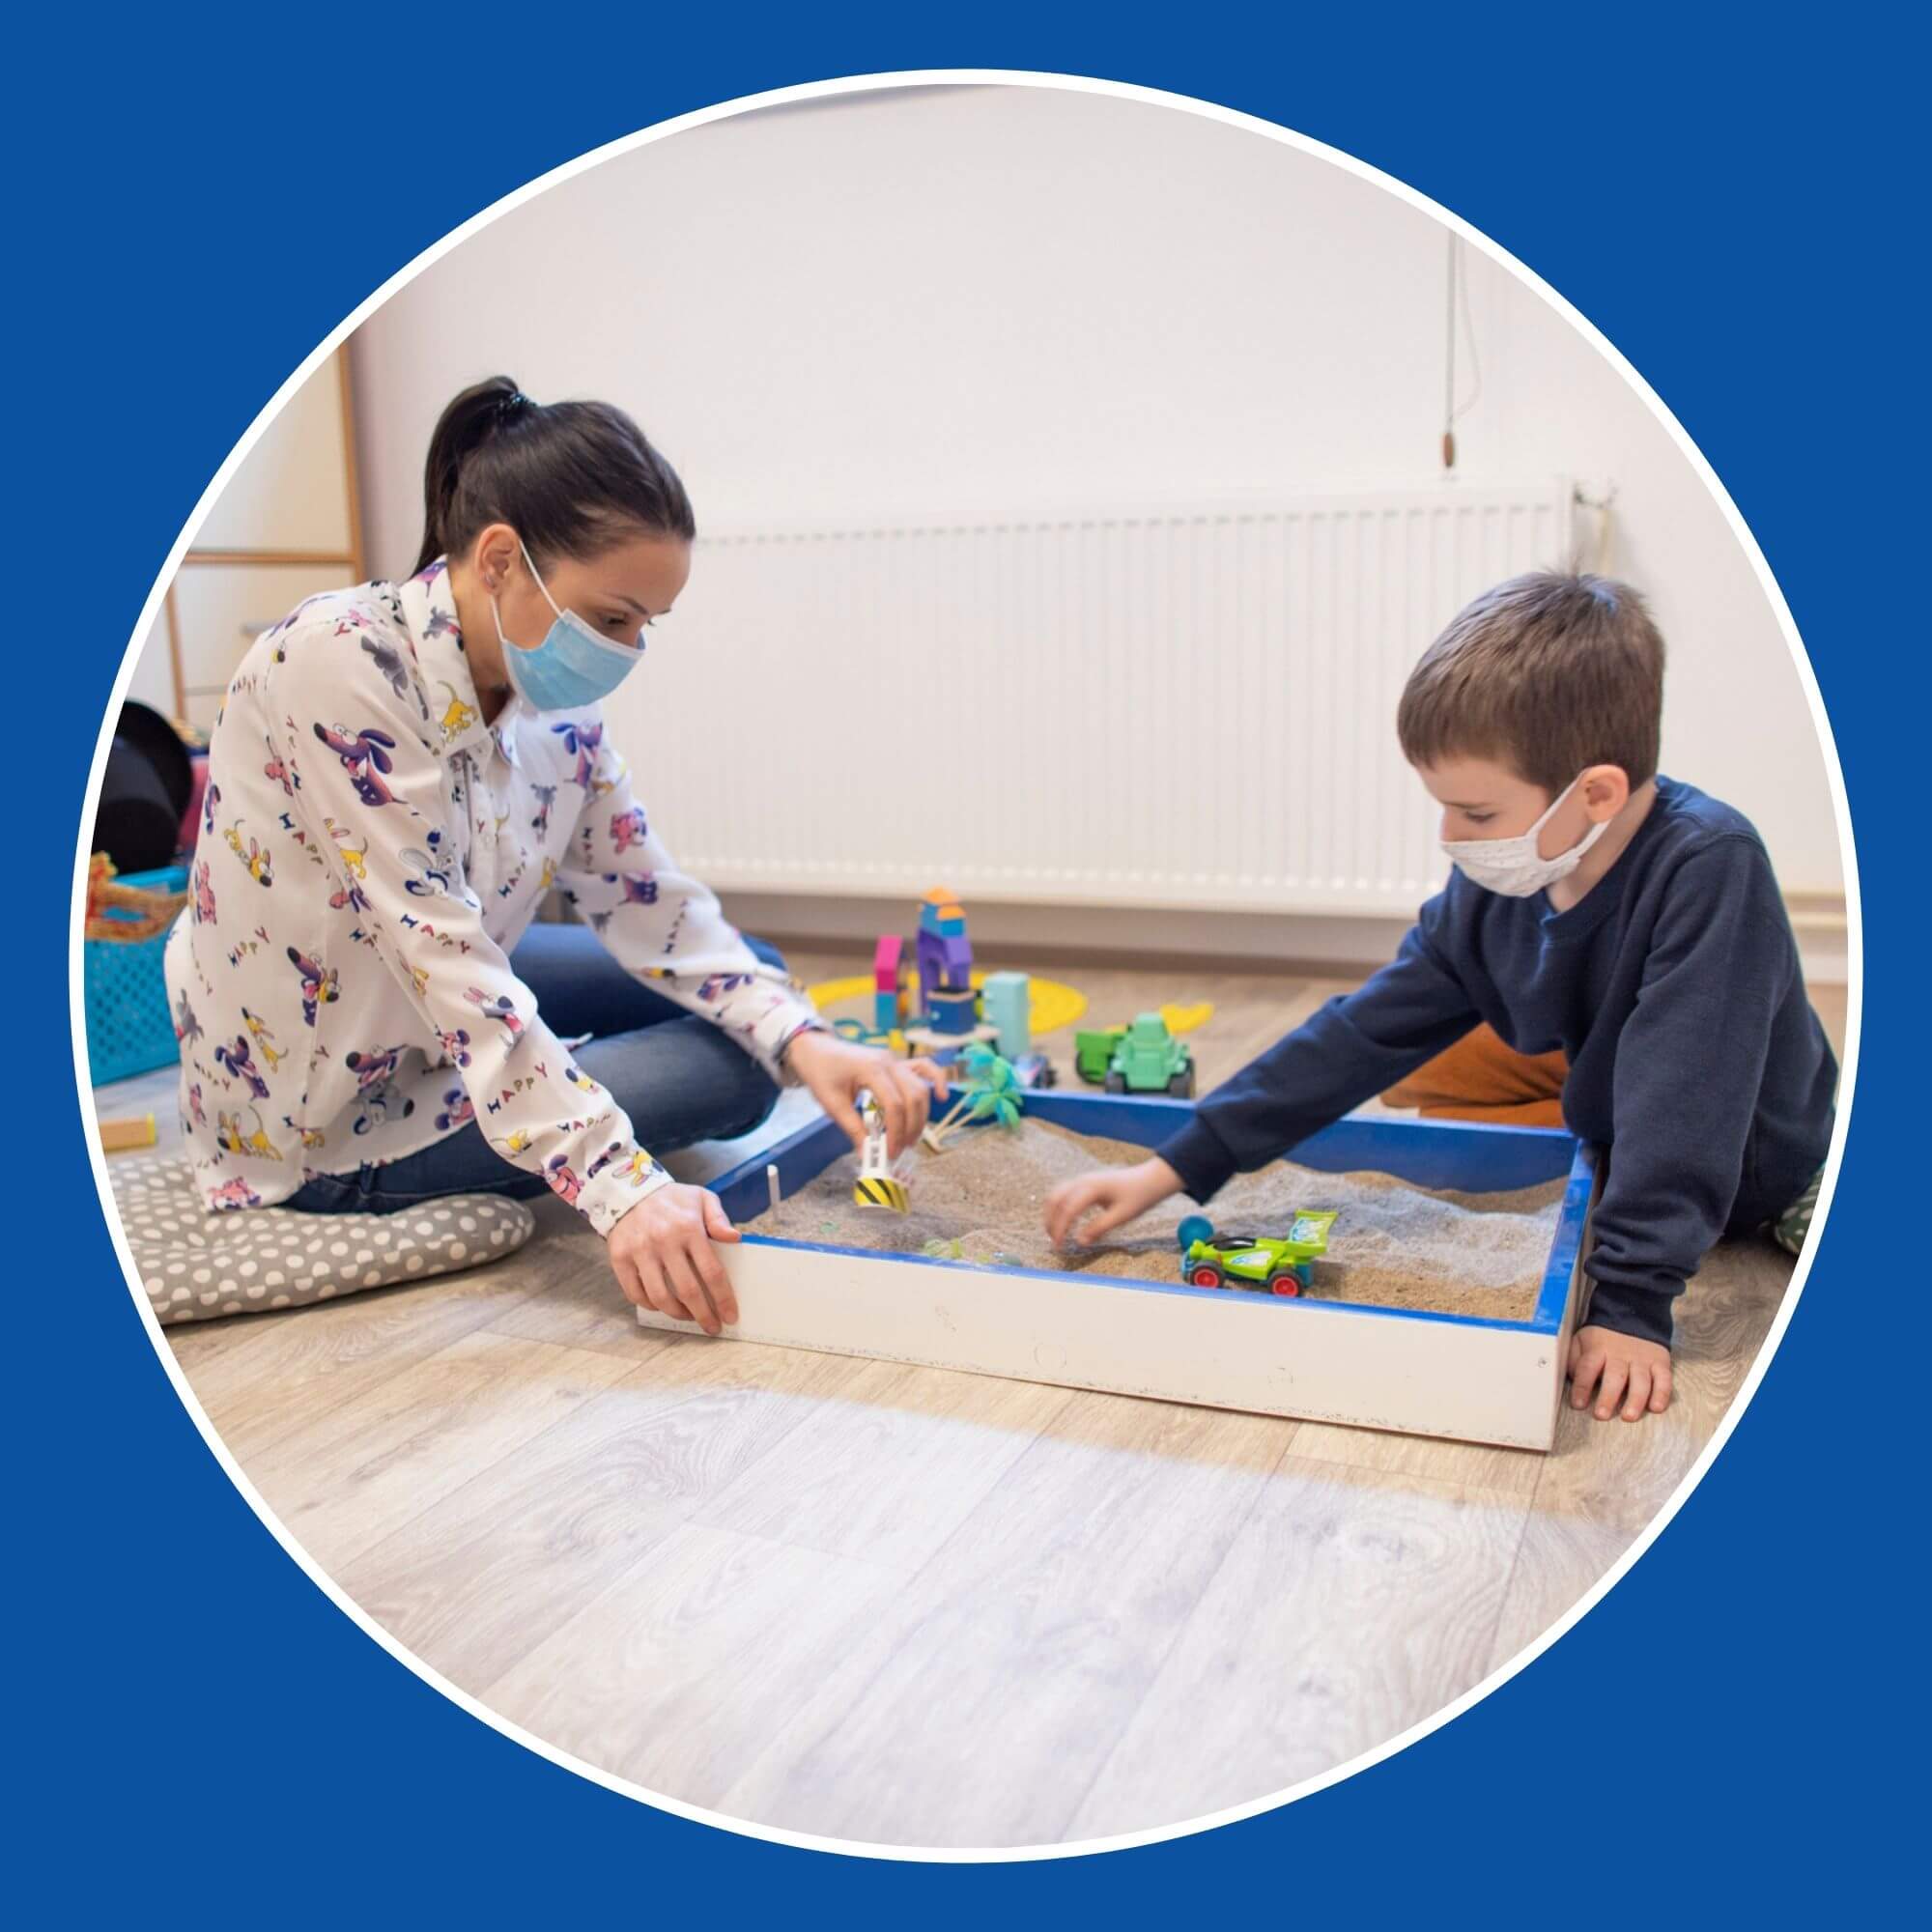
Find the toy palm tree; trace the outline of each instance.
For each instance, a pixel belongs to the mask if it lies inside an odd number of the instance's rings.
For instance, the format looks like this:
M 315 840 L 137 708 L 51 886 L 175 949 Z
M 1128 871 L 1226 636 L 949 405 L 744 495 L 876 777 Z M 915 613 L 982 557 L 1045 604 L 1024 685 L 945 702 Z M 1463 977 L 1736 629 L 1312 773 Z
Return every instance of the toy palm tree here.
M 921 1139 L 931 1151 L 942 1151 L 946 1138 L 955 1128 L 977 1122 L 995 1121 L 1009 1131 L 1018 1129 L 1025 1090 L 1019 1084 L 1010 1064 L 980 1042 L 968 1047 L 962 1058 L 968 1076 L 957 1102 L 943 1121 L 927 1127 Z

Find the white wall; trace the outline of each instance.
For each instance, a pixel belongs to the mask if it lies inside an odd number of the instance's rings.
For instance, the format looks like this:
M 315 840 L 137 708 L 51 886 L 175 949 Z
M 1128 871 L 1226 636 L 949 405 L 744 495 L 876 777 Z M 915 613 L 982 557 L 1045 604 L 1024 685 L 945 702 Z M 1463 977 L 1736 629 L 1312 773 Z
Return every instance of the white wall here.
M 1445 237 L 1433 221 L 1372 185 L 1276 143 L 1170 109 L 1051 90 L 933 90 L 771 111 L 691 131 L 599 167 L 507 216 L 420 275 L 359 331 L 354 353 L 369 546 L 375 570 L 406 571 L 419 539 L 419 465 L 439 408 L 462 384 L 503 369 L 540 399 L 601 395 L 628 406 L 682 469 L 704 525 L 776 524 L 1429 482 L 1439 476 Z M 1514 479 L 1564 473 L 1619 488 L 1612 567 L 1648 590 L 1671 648 L 1664 767 L 1732 800 L 1760 824 L 1788 891 L 1836 891 L 1842 883 L 1824 766 L 1796 671 L 1742 550 L 1668 435 L 1601 357 L 1513 277 L 1470 254 L 1470 302 L 1483 386 L 1458 432 L 1463 471 Z

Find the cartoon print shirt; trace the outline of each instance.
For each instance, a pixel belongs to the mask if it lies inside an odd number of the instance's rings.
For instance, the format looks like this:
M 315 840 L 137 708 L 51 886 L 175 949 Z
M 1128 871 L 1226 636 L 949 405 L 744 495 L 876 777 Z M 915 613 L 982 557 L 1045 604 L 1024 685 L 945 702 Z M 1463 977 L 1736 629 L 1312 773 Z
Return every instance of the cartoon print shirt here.
M 484 724 L 441 559 L 403 585 L 376 582 L 313 598 L 249 648 L 216 720 L 189 903 L 166 945 L 167 987 L 182 1049 L 182 1115 L 204 1200 L 211 1208 L 249 1208 L 287 1199 L 310 1174 L 346 1175 L 409 1154 L 474 1122 L 504 1159 L 544 1178 L 601 1232 L 670 1178 L 638 1143 L 626 1114 L 550 1032 L 507 957 L 554 883 L 629 972 L 718 1026 L 780 1080 L 781 1049 L 797 1032 L 820 1024 L 796 985 L 753 954 L 707 889 L 680 872 L 652 832 L 596 709 L 540 714 L 513 696 L 493 725 Z

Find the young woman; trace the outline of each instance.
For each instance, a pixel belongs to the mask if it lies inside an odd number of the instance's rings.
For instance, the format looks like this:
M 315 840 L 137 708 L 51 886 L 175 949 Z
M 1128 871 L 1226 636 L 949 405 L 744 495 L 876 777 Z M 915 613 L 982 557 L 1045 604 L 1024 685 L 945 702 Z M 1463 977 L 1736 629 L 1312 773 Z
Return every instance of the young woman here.
M 599 1231 L 625 1295 L 715 1331 L 737 1313 L 712 1242 L 737 1238 L 715 1195 L 672 1180 L 652 1153 L 752 1130 L 770 1113 L 779 1084 L 803 1083 L 860 1145 L 859 1090 L 878 1096 L 895 1154 L 923 1131 L 936 1067 L 844 1043 L 820 1024 L 770 948 L 744 939 L 657 840 L 597 706 L 641 660 L 646 630 L 669 611 L 688 579 L 696 522 L 680 479 L 623 412 L 602 403 L 535 404 L 501 377 L 466 390 L 443 411 L 427 458 L 425 541 L 415 576 L 313 597 L 250 647 L 216 720 L 189 908 L 167 945 L 167 980 L 182 1045 L 182 1117 L 209 1208 L 387 1212 L 451 1192 L 559 1193 Z M 530 924 L 554 883 L 585 923 Z

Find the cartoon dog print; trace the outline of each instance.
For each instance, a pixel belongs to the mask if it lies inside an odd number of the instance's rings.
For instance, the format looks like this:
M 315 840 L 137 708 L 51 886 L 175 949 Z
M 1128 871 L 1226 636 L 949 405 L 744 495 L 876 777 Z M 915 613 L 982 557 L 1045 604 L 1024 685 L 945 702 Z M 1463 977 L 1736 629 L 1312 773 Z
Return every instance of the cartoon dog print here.
M 360 845 L 353 846 L 348 843 L 349 828 L 338 827 L 331 817 L 325 816 L 325 826 L 336 845 L 344 866 L 353 878 L 359 882 L 366 882 L 366 855 L 368 842 L 366 838 Z
M 368 726 L 355 733 L 338 723 L 332 729 L 316 721 L 313 726 L 316 737 L 334 751 L 350 776 L 355 790 L 363 803 L 373 808 L 393 802 L 393 795 L 382 780 L 394 769 L 390 753 L 395 748 L 395 741 L 383 731 Z
M 302 978 L 301 992 L 304 1022 L 312 1028 L 315 1024 L 318 1005 L 335 1002 L 339 996 L 336 969 L 325 969 L 292 946 L 287 949 L 288 957 Z
M 603 727 L 601 724 L 583 724 L 573 720 L 552 725 L 553 733 L 562 738 L 565 749 L 576 755 L 575 782 L 586 791 L 590 789 L 596 753 L 602 745 Z
M 238 1036 L 233 1042 L 216 1045 L 213 1058 L 234 1077 L 245 1083 L 258 1100 L 270 1098 L 269 1087 L 252 1062 L 249 1041 L 245 1036 Z
M 270 756 L 264 767 L 264 774 L 280 784 L 286 796 L 293 799 L 299 786 L 299 778 L 275 747 L 271 738 L 265 738 Z
M 593 1179 L 623 1157 L 617 1170 L 619 1178 L 634 1187 L 639 1186 L 657 1169 L 657 1163 L 647 1151 L 635 1147 L 625 1155 L 625 1142 L 613 1142 L 592 1162 L 585 1179 Z
M 271 1072 L 277 1069 L 280 1062 L 286 1055 L 285 1050 L 277 1050 L 273 1044 L 275 1037 L 270 1027 L 244 1006 L 242 1009 L 242 1017 L 256 1047 L 260 1050 Z
M 447 1091 L 443 1096 L 444 1110 L 436 1115 L 436 1124 L 440 1132 L 449 1132 L 474 1120 L 473 1104 L 464 1088 L 458 1086 Z
M 205 836 L 213 836 L 214 829 L 214 815 L 221 797 L 220 787 L 210 781 L 206 786 L 203 798 L 203 832 Z
M 188 1103 L 189 1113 L 194 1123 L 205 1130 L 208 1124 L 203 1106 L 202 1090 L 200 1084 L 197 1082 L 190 1085 L 188 1092 Z
M 538 810 L 531 822 L 533 829 L 540 838 L 547 834 L 551 813 L 557 788 L 554 785 L 534 785 L 531 790 L 538 803 Z
M 479 988 L 472 986 L 466 990 L 465 997 L 479 1009 L 485 1017 L 496 1019 L 504 1024 L 513 1038 L 523 1032 L 523 1023 L 507 996 L 488 996 Z
M 193 917 L 195 924 L 216 924 L 216 904 L 212 886 L 209 863 L 205 859 L 198 864 L 194 876 L 194 906 Z
M 225 1112 L 217 1112 L 217 1137 L 222 1147 L 231 1152 L 280 1161 L 284 1156 L 269 1140 L 258 1110 L 251 1108 L 256 1123 L 253 1133 L 243 1133 L 240 1111 L 232 1117 Z
M 624 904 L 655 905 L 659 897 L 659 888 L 653 873 L 643 872 L 633 874 L 603 874 L 606 883 L 621 884 Z
M 451 1031 L 439 1030 L 439 1038 L 444 1053 L 453 1064 L 460 1067 L 468 1067 L 470 1064 L 469 1046 L 471 1037 L 466 1029 L 456 1029 Z
M 439 829 L 430 831 L 426 838 L 431 851 L 426 853 L 414 848 L 404 848 L 400 855 L 405 864 L 412 867 L 416 875 L 405 880 L 405 890 L 414 896 L 447 895 L 454 873 L 453 866 L 440 857 L 440 849 L 445 835 Z
M 506 1137 L 493 1137 L 492 1144 L 508 1157 L 513 1158 L 532 1146 L 532 1136 L 527 1129 L 518 1128 Z
M 364 1097 L 391 1078 L 398 1068 L 401 1056 L 407 1049 L 405 1045 L 367 1052 L 353 1049 L 344 1056 L 344 1065 L 356 1075 L 358 1092 Z
M 386 1122 L 394 1103 L 393 1097 L 385 1087 L 371 1092 L 365 1098 L 366 1111 L 357 1117 L 353 1125 L 353 1132 L 358 1136 L 367 1133 L 372 1126 Z M 400 1118 L 407 1118 L 414 1112 L 414 1099 L 406 1098 L 401 1105 Z
M 646 817 L 642 808 L 634 806 L 627 811 L 613 814 L 609 821 L 609 829 L 617 854 L 621 855 L 634 844 L 642 846 L 647 837 Z
M 174 1013 L 174 1027 L 178 1042 L 185 1045 L 201 1038 L 204 1031 L 197 1019 L 184 990 L 177 997 Z
M 410 696 L 412 687 L 409 668 L 400 652 L 390 645 L 378 639 L 365 637 L 360 641 L 360 648 L 371 656 L 378 669 L 398 697 Z M 415 694 L 418 710 L 424 718 L 428 716 L 427 701 L 418 690 Z
M 438 684 L 445 693 L 449 700 L 440 721 L 440 729 L 445 743 L 460 735 L 478 718 L 478 712 L 462 699 L 452 685 L 440 679 Z
M 207 1194 L 208 1205 L 212 1209 L 224 1210 L 257 1208 L 261 1205 L 261 1196 L 241 1177 L 233 1177 Z
M 238 819 L 222 836 L 254 880 L 265 887 L 272 886 L 270 854 L 266 848 L 259 846 L 254 838 L 249 838 L 246 853 L 243 852 L 241 832 L 242 821 Z
M 697 999 L 707 1003 L 717 1001 L 738 988 L 752 983 L 753 975 L 728 973 L 709 976 L 700 984 L 697 990 Z

